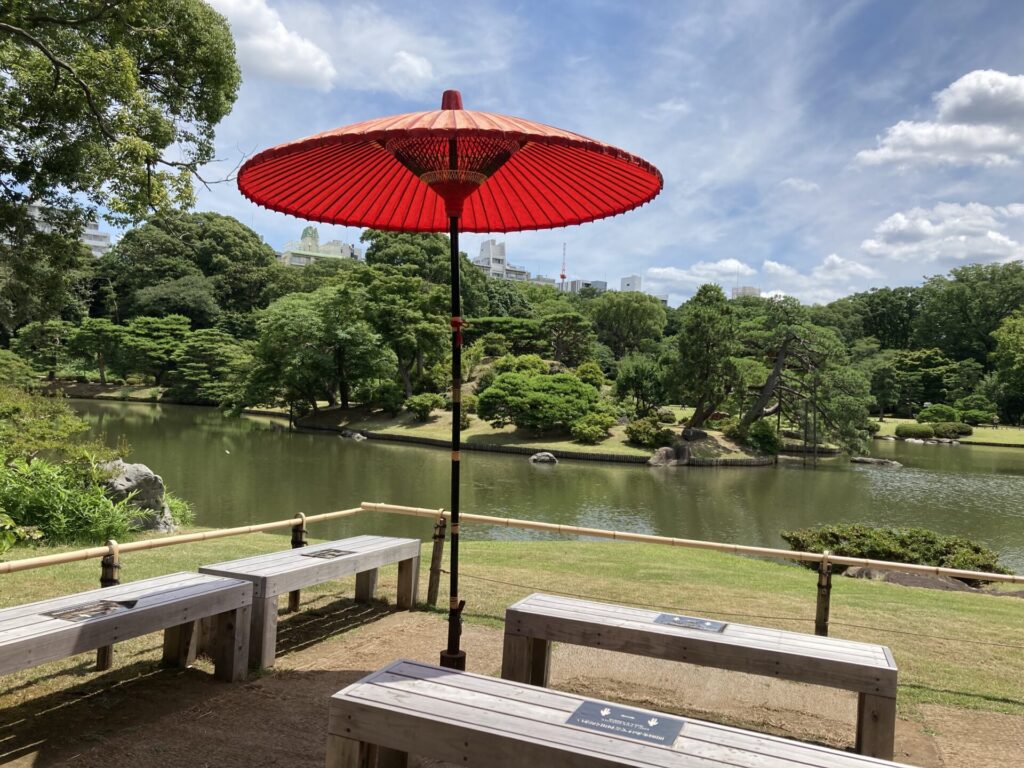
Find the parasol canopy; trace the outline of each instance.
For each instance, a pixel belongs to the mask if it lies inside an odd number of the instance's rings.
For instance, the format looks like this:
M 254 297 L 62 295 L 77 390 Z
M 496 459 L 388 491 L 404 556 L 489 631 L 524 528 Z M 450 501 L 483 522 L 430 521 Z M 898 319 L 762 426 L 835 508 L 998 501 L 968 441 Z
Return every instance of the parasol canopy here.
M 415 232 L 449 231 L 449 216 L 458 214 L 460 232 L 510 232 L 579 224 L 629 211 L 653 199 L 664 184 L 659 170 L 639 157 L 584 136 L 520 118 L 462 109 L 459 92 L 447 91 L 441 109 L 368 120 L 267 149 L 248 160 L 239 171 L 238 183 L 241 193 L 259 205 L 302 218 L 327 223 Z
M 460 647 L 462 608 L 458 587 L 462 325 L 460 291 L 458 232 L 508 232 L 579 224 L 629 211 L 653 199 L 664 185 L 660 171 L 639 157 L 581 135 L 518 118 L 464 109 L 458 91 L 445 91 L 440 110 L 412 113 L 366 121 L 267 149 L 247 161 L 238 172 L 238 186 L 243 195 L 259 205 L 305 219 L 334 224 L 411 232 L 449 231 L 451 267 L 452 382 L 450 588 L 448 644 L 441 654 L 441 665 L 465 670 L 465 654 Z

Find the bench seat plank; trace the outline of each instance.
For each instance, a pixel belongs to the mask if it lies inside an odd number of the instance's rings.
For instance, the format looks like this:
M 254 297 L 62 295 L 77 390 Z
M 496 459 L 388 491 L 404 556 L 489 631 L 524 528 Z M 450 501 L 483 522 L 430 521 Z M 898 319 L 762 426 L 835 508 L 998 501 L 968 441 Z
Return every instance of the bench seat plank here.
M 646 768 L 776 768 L 875 768 L 896 764 L 687 718 L 673 745 L 658 745 L 567 724 L 568 718 L 587 698 L 472 674 L 451 671 L 416 662 L 398 661 L 337 693 L 330 703 L 329 734 L 334 739 L 353 740 L 469 766 L 521 766 L 554 765 L 587 768 L 594 766 L 642 766 Z M 353 750 L 331 749 L 328 754 L 351 755 Z M 653 717 L 666 717 L 661 713 L 639 710 Z M 341 768 L 342 762 L 330 763 L 327 768 Z
M 532 595 L 507 608 L 505 635 L 540 638 L 544 640 L 571 643 L 799 681 L 891 697 L 896 695 L 897 670 L 890 653 L 882 646 L 765 628 L 756 628 L 730 623 L 719 633 L 653 622 L 660 612 L 550 596 Z
M 248 622 L 248 612 L 252 602 L 252 585 L 244 581 L 195 574 L 179 573 L 85 592 L 7 609 L 0 611 L 0 675 L 113 644 L 117 642 L 162 630 L 173 630 L 180 635 L 179 627 L 210 616 L 236 616 Z M 43 615 L 101 602 L 138 601 L 132 608 L 76 620 L 64 619 Z M 247 652 L 248 632 L 237 631 L 230 626 L 231 637 L 224 642 L 244 645 Z M 225 661 L 230 664 L 231 648 L 225 648 Z
M 202 573 L 245 579 L 253 583 L 256 598 L 272 597 L 299 589 L 420 556 L 420 540 L 383 537 L 360 536 L 274 553 L 204 566 L 198 570 Z M 353 553 L 330 559 L 311 557 L 312 552 L 337 549 Z M 262 558 L 270 558 L 269 565 Z

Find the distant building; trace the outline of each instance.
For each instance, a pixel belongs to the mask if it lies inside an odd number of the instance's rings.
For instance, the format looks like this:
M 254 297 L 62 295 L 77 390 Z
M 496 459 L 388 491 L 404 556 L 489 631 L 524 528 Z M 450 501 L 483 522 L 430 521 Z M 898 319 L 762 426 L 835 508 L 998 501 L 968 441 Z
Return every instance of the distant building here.
M 642 278 L 638 275 L 630 275 L 621 279 L 620 284 L 620 290 L 624 292 L 642 292 Z
M 668 306 L 669 296 L 668 294 L 650 294 L 655 298 L 661 302 L 663 306 Z
M 608 289 L 606 281 L 586 280 L 579 279 L 570 281 L 566 285 L 566 291 L 570 293 L 579 293 L 585 289 L 592 289 L 598 293 L 606 292 Z
M 753 286 L 736 286 L 732 288 L 731 297 L 734 299 L 746 297 L 760 297 L 761 293 L 760 288 Z
M 79 241 L 88 247 L 93 257 L 99 258 L 108 252 L 112 246 L 110 233 L 100 231 L 96 220 L 88 220 L 85 225 Z M 49 232 L 51 227 L 42 220 L 42 208 L 35 204 L 29 204 L 28 209 L 29 215 L 36 220 L 38 228 L 44 232 Z
M 542 276 L 533 277 L 525 268 L 511 264 L 506 259 L 506 243 L 490 239 L 481 243 L 479 255 L 473 259 L 473 264 L 489 277 L 520 282 L 529 282 L 542 285 L 555 285 L 555 279 Z
M 287 266 L 306 266 L 317 261 L 325 259 L 347 259 L 358 260 L 362 258 L 362 251 L 354 245 L 335 240 L 320 245 L 318 231 L 315 226 L 308 226 L 303 230 L 300 240 L 288 243 L 281 253 L 277 255 L 278 262 Z

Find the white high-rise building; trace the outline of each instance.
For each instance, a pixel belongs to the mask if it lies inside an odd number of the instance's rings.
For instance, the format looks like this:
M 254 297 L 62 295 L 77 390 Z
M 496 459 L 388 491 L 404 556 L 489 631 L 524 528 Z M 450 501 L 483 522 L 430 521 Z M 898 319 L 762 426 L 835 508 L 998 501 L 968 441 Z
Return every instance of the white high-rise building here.
M 508 263 L 506 257 L 506 242 L 498 242 L 494 239 L 489 239 L 481 243 L 479 255 L 472 262 L 490 277 L 523 282 L 530 281 L 531 277 L 529 271 L 521 267 Z
M 736 286 L 732 288 L 731 294 L 731 298 L 736 299 L 746 297 L 760 297 L 761 293 L 760 289 L 755 286 Z
M 98 258 L 107 253 L 112 246 L 110 233 L 100 231 L 97 220 L 88 220 L 85 225 L 79 240 L 88 247 L 93 257 Z M 49 232 L 52 228 L 42 220 L 42 208 L 34 203 L 28 206 L 29 215 L 37 221 L 38 228 L 44 232 Z
M 642 292 L 642 278 L 638 275 L 631 275 L 622 278 L 620 282 L 620 290 L 624 292 Z
M 566 288 L 567 292 L 574 293 L 579 293 L 583 290 L 589 288 L 594 290 L 598 293 L 606 292 L 608 289 L 606 281 L 576 279 L 568 282 Z

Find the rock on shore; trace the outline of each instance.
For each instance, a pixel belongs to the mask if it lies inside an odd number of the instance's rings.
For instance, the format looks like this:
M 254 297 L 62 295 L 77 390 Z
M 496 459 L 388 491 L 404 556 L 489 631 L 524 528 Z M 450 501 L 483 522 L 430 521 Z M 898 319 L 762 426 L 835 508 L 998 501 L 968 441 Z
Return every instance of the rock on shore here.
M 141 530 L 148 531 L 171 532 L 174 528 L 170 510 L 165 499 L 165 486 L 162 478 L 142 463 L 128 464 L 119 458 L 101 465 L 103 469 L 111 474 L 105 482 L 105 493 L 112 499 L 117 502 L 129 499 L 130 503 L 139 510 L 139 514 L 133 519 L 133 523 Z
M 854 456 L 849 459 L 850 463 L 865 464 L 870 465 L 891 467 L 896 468 L 900 468 L 903 466 L 900 462 L 893 460 L 881 458 L 862 456 Z

